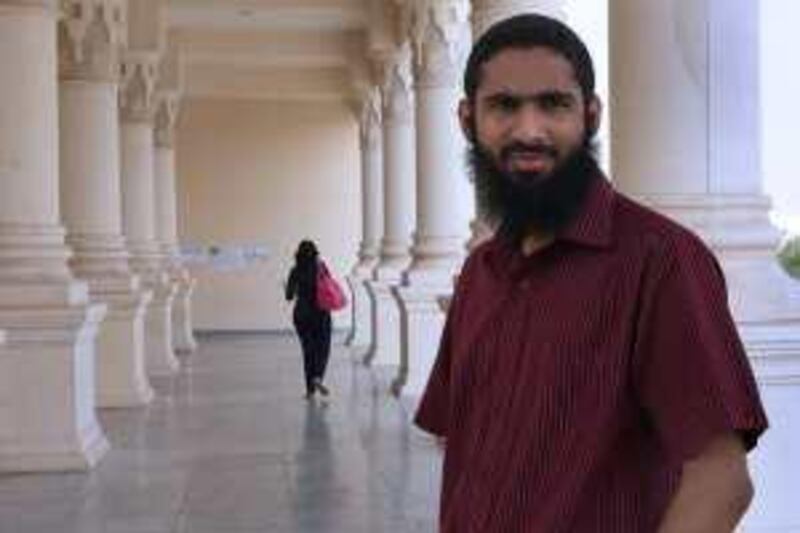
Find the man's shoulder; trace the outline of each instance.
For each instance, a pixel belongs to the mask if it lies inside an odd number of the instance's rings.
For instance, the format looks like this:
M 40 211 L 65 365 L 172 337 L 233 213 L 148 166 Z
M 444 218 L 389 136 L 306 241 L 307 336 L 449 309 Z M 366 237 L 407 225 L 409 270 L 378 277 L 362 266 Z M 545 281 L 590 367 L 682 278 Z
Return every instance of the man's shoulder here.
M 484 255 L 485 252 L 478 252 L 483 246 L 483 244 L 469 252 L 463 262 L 457 276 L 456 281 L 454 295 L 459 299 L 463 298 L 462 293 L 474 282 L 476 266 L 481 260 L 480 257 Z
M 687 255 L 713 255 L 709 248 L 697 233 L 669 216 L 660 212 L 638 200 L 629 197 L 616 191 L 614 217 L 615 236 L 622 246 L 634 247 L 651 254 L 656 254 L 662 259 L 675 259 Z
M 469 252 L 463 263 L 459 272 L 455 289 L 455 299 L 464 300 L 468 294 L 475 295 L 481 298 L 490 295 L 494 292 L 493 288 L 496 281 L 496 265 L 498 249 L 497 236 L 493 236 L 475 247 Z
M 468 253 L 461 270 L 461 276 L 469 277 L 469 273 L 486 265 L 490 255 L 496 250 L 497 244 L 496 242 L 497 236 L 495 235 L 477 245 Z
M 485 258 L 496 246 L 497 235 L 493 235 L 493 236 L 485 240 L 472 249 L 466 258 L 465 265 L 479 261 L 481 258 Z

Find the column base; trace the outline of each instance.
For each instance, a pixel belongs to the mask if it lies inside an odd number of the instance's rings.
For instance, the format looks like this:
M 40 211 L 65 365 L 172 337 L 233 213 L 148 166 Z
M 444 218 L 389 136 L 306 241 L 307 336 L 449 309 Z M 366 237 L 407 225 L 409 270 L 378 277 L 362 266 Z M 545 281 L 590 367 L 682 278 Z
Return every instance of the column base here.
M 352 325 L 351 332 L 345 344 L 353 351 L 358 354 L 362 354 L 367 352 L 372 342 L 373 333 L 372 330 L 372 310 L 371 299 L 366 284 L 366 278 L 354 273 L 347 277 L 347 281 L 351 291 L 352 299 Z
M 397 376 L 392 385 L 392 393 L 397 396 L 401 395 L 412 398 L 419 398 L 424 391 L 433 364 L 437 355 L 446 316 L 441 306 L 441 297 L 445 294 L 452 293 L 452 283 L 443 283 L 436 285 L 427 283 L 422 285 L 404 284 L 394 288 L 394 293 L 399 303 L 401 312 L 401 361 Z
M 414 268 L 404 273 L 402 279 L 402 285 L 418 287 L 422 288 L 426 287 L 432 291 L 438 291 L 440 298 L 451 295 L 458 271 L 455 267 L 444 268 Z
M 374 271 L 378 264 L 377 255 L 372 257 L 362 257 L 358 264 L 354 266 L 351 275 L 362 280 L 366 280 L 371 278 Z
M 722 251 L 720 255 L 720 261 L 726 276 L 731 307 L 744 344 L 759 382 L 774 384 L 785 382 L 800 386 L 800 284 L 783 271 L 773 254 L 745 255 Z
M 192 308 L 192 298 L 196 284 L 196 279 L 191 277 L 187 269 L 181 268 L 173 279 L 177 284 L 177 292 L 175 296 L 172 318 L 174 348 L 177 353 L 190 353 L 197 350 L 197 343 L 194 337 L 193 331 Z
M 800 436 L 800 419 L 797 415 L 797 407 L 800 403 L 800 322 L 789 323 L 741 325 L 740 329 L 758 384 L 762 401 L 770 419 L 771 427 L 765 434 L 749 459 L 754 482 L 759 489 L 756 503 L 742 521 L 741 531 L 796 531 L 791 525 L 797 524 L 798 512 L 793 498 L 786 499 L 785 494 L 800 494 L 800 470 L 793 458 Z
M 179 369 L 179 363 L 174 353 L 172 323 L 172 311 L 175 294 L 177 289 L 176 284 L 170 281 L 165 273 L 158 276 L 149 278 L 146 282 L 146 288 L 153 290 L 153 297 L 145 322 L 146 371 L 148 375 L 157 376 L 172 375 Z
M 75 252 L 69 262 L 76 276 L 87 281 L 92 300 L 108 304 L 108 314 L 98 334 L 96 352 L 96 380 L 97 406 L 101 408 L 134 407 L 148 404 L 153 399 L 153 391 L 145 372 L 145 352 L 144 319 L 147 305 L 152 297 L 152 293 L 141 288 L 139 277 L 129 271 L 129 256 L 122 236 L 116 234 L 70 233 L 67 237 L 67 242 Z
M 390 366 L 397 367 L 400 363 L 400 310 L 397 302 L 392 293 L 392 287 L 399 283 L 399 277 L 392 279 L 384 279 L 368 280 L 366 284 L 372 304 L 372 314 L 371 318 L 373 332 L 372 341 L 363 361 L 364 365 L 379 366 Z
M 365 351 L 371 342 L 371 312 L 367 315 L 366 322 L 360 322 L 363 318 L 359 318 L 358 314 L 363 311 L 365 305 L 359 305 L 360 302 L 366 301 L 366 308 L 370 309 L 370 300 L 366 287 L 362 284 L 370 278 L 377 263 L 377 254 L 365 255 L 362 244 L 362 251 L 359 255 L 359 261 L 353 268 L 347 280 L 351 290 L 352 299 L 351 314 L 351 325 L 344 345 L 355 349 L 356 353 Z M 364 334 L 369 331 L 367 343 L 363 341 Z M 359 326 L 363 326 L 364 330 L 359 334 Z
M 137 407 L 149 404 L 154 396 L 145 368 L 145 339 L 144 324 L 147 307 L 152 298 L 152 292 L 140 289 L 138 278 L 133 277 L 99 281 L 92 281 L 92 297 L 109 305 L 109 312 L 100 330 L 97 341 L 97 369 L 96 374 L 97 404 L 98 408 L 116 408 Z
M 780 324 L 745 325 L 739 328 L 757 380 L 760 386 L 790 386 L 797 387 L 800 393 L 800 320 L 794 323 Z
M 29 472 L 87 470 L 96 464 L 110 447 L 96 418 L 95 363 L 95 344 L 99 325 L 106 313 L 106 305 L 89 303 L 85 283 L 72 282 L 62 285 L 24 287 L 20 285 L 0 286 L 0 324 L 7 332 L 7 344 L 0 354 L 0 436 L 0 472 Z M 23 297 L 25 293 L 32 295 L 29 301 Z
M 25 443 L 16 447 L 0 447 L 0 472 L 9 473 L 31 473 L 54 472 L 87 471 L 95 467 L 110 450 L 109 442 L 98 426 L 92 431 L 84 431 L 72 441 L 66 440 L 59 443 L 48 443 L 44 446 L 36 447 L 37 443 Z
M 417 284 L 424 283 L 436 284 L 441 279 L 446 277 L 452 279 L 453 275 L 458 272 L 463 263 L 468 240 L 466 236 L 423 236 L 417 235 L 413 247 L 413 259 L 403 278 L 418 278 Z

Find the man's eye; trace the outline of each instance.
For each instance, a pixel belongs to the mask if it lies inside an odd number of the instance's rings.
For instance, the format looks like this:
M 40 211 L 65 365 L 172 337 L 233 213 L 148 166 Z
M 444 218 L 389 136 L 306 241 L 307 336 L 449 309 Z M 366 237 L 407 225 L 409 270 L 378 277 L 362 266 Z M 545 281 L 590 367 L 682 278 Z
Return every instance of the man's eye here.
M 507 112 L 513 112 L 519 108 L 519 100 L 515 98 L 507 96 L 501 96 L 496 98 L 492 99 L 491 104 L 491 108 L 497 110 Z
M 548 95 L 540 98 L 540 104 L 543 109 L 548 110 L 566 110 L 572 108 L 572 99 L 562 95 Z

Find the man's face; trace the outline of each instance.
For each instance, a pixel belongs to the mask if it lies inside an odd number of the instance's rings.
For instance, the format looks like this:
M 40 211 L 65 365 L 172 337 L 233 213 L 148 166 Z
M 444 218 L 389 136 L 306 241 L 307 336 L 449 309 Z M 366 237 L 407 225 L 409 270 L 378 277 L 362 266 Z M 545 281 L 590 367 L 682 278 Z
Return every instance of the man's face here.
M 545 47 L 529 48 L 509 48 L 500 52 L 482 66 L 482 76 L 472 105 L 464 100 L 459 110 L 462 126 L 470 139 L 487 155 L 492 159 L 496 167 L 521 187 L 534 187 L 546 181 L 573 155 L 586 145 L 588 128 L 593 132 L 599 119 L 599 102 L 593 98 L 586 104 L 569 60 Z

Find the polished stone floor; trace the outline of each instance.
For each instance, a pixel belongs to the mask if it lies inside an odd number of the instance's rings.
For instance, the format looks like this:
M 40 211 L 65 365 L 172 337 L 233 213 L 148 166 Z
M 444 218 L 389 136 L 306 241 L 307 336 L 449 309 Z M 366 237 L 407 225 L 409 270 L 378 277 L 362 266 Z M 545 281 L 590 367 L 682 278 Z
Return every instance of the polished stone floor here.
M 179 375 L 154 382 L 158 398 L 144 410 L 101 410 L 100 419 L 114 448 L 90 474 L 0 475 L 0 533 L 254 533 L 258 532 L 391 533 L 427 533 L 435 531 L 440 455 L 432 441 L 408 423 L 408 410 L 383 392 L 369 372 L 352 363 L 345 347 L 334 348 L 327 380 L 334 394 L 328 405 L 302 399 L 301 368 L 296 339 L 288 336 L 225 335 L 202 338 L 199 351 L 186 359 Z

